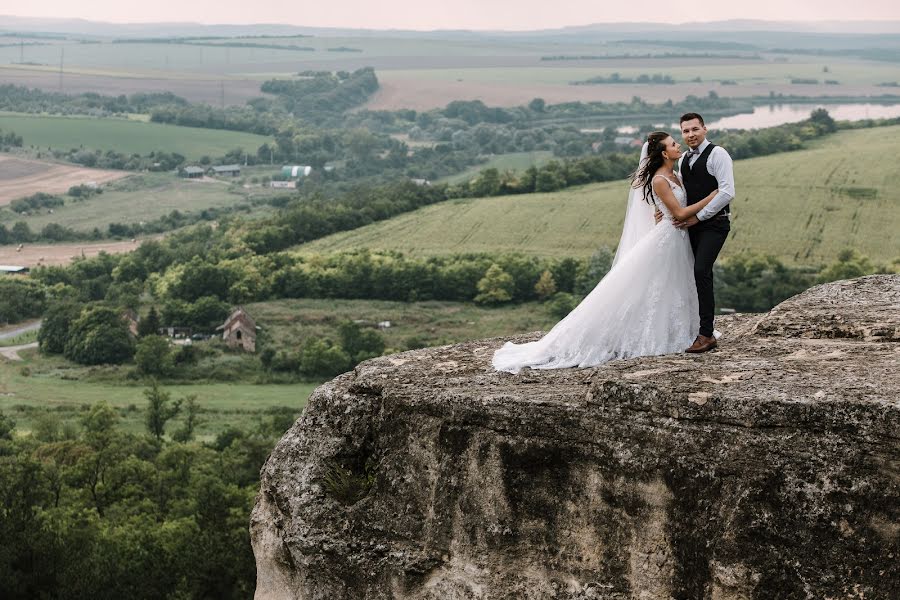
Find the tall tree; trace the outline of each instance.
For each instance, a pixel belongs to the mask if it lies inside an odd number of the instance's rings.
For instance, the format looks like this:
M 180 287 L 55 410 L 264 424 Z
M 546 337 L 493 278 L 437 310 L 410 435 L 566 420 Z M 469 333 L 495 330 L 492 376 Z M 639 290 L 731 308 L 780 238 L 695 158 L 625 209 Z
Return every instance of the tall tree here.
M 150 388 L 143 392 L 148 401 L 146 420 L 146 424 L 149 432 L 159 441 L 161 441 L 165 431 L 165 425 L 167 421 L 178 414 L 180 410 L 181 400 L 171 401 L 171 394 L 161 389 L 155 379 L 151 384 Z

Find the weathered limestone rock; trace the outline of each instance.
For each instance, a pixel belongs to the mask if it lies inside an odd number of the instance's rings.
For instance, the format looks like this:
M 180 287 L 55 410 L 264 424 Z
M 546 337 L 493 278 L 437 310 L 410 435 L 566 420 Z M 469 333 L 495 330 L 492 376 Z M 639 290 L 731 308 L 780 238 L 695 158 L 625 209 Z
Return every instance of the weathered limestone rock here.
M 265 466 L 250 529 L 258 567 L 257 599 L 670 599 L 687 600 L 900 599 L 900 276 L 872 276 L 813 288 L 763 315 L 719 319 L 723 345 L 715 353 L 632 359 L 585 370 L 527 371 L 515 376 L 491 371 L 490 358 L 500 338 L 414 351 L 372 360 L 316 390 L 304 414 L 278 444 Z

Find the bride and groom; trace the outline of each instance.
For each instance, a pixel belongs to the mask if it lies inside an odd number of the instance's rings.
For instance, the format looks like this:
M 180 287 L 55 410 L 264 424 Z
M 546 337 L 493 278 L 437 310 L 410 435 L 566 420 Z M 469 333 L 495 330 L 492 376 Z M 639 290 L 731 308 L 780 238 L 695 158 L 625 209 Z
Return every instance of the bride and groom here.
M 522 344 L 507 343 L 495 352 L 492 363 L 496 370 L 515 373 L 523 368 L 544 369 L 592 366 L 618 359 L 678 352 L 701 353 L 715 348 L 713 265 L 730 231 L 730 203 L 735 194 L 732 161 L 726 150 L 707 141 L 704 120 L 698 113 L 687 113 L 680 118 L 681 134 L 690 151 L 683 153 L 681 146 L 668 132 L 652 132 L 644 145 L 629 196 L 622 236 L 610 271 L 571 313 L 538 341 Z

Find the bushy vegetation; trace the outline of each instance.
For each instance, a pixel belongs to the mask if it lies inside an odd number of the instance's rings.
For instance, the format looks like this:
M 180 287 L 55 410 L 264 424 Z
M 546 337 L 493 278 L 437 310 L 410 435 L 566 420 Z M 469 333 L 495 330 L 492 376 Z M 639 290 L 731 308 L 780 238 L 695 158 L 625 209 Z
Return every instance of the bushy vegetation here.
M 608 76 L 599 76 L 574 82 L 573 85 L 588 85 L 611 84 L 674 84 L 675 80 L 671 76 L 658 73 L 652 74 L 642 74 L 635 77 L 624 77 L 620 74 L 615 72 Z
M 0 324 L 15 323 L 30 318 L 38 317 L 45 311 L 47 296 L 46 286 L 30 279 L 12 277 L 0 274 Z
M 62 341 L 62 351 L 66 358 L 80 364 L 93 365 L 125 362 L 131 358 L 134 351 L 133 342 L 121 311 L 106 306 L 91 306 L 78 310 L 77 315 L 67 303 L 55 308 L 51 313 L 52 317 L 42 325 L 38 340 L 44 352 L 57 351 Z M 71 321 L 58 318 L 63 315 L 75 318 Z
M 53 209 L 64 205 L 64 200 L 55 195 L 39 192 L 30 196 L 14 200 L 9 205 L 10 209 L 18 213 L 27 213 L 42 209 Z
M 103 401 L 85 406 L 77 420 L 63 421 L 54 412 L 41 412 L 29 434 L 17 436 L 13 433 L 14 422 L 0 412 L 0 539 L 0 589 L 4 598 L 12 600 L 46 597 L 97 598 L 247 598 L 255 588 L 255 571 L 247 525 L 258 482 L 259 470 L 270 449 L 296 416 L 290 409 L 273 412 L 251 429 L 229 428 L 207 445 L 192 440 L 198 414 L 192 398 L 174 399 L 155 385 L 147 390 L 146 434 L 130 433 L 120 428 L 121 412 Z
M 14 112 L 38 114 L 42 113 L 57 114 L 89 114 L 97 116 L 130 113 L 146 113 L 158 106 L 177 105 L 186 106 L 188 101 L 171 93 L 139 93 L 131 95 L 107 96 L 92 92 L 77 94 L 65 94 L 3 83 L 0 87 L 0 110 Z
M 23 140 L 22 136 L 18 135 L 14 132 L 10 131 L 5 132 L 0 129 L 0 147 L 7 149 L 13 147 L 21 147 L 23 144 Z

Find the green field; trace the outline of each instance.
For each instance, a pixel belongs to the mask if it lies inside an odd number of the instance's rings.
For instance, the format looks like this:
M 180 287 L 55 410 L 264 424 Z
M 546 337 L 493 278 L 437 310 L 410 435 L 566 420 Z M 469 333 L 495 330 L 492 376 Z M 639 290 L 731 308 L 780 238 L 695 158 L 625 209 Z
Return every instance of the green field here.
M 336 326 L 345 320 L 364 321 L 372 324 L 382 321 L 391 321 L 391 327 L 381 331 L 388 349 L 399 351 L 407 349 L 411 343 L 416 346 L 431 346 L 502 335 L 547 329 L 555 322 L 543 305 L 535 303 L 489 308 L 467 303 L 435 301 L 405 303 L 388 301 L 321 299 L 288 299 L 246 305 L 247 310 L 262 325 L 271 343 L 277 348 L 298 348 L 307 337 L 330 337 L 336 341 Z
M 267 137 L 248 133 L 160 124 L 128 119 L 44 116 L 35 116 L 4 113 L 0 115 L 0 130 L 15 132 L 23 137 L 25 145 L 43 149 L 49 147 L 61 150 L 84 147 L 88 149 L 111 150 L 128 154 L 135 153 L 145 155 L 155 151 L 178 152 L 190 160 L 196 160 L 203 156 L 218 157 L 233 149 L 239 148 L 254 154 L 261 145 L 271 140 Z
M 328 337 L 337 340 L 336 327 L 347 319 L 369 322 L 390 321 L 392 326 L 381 332 L 390 353 L 410 348 L 451 343 L 467 340 L 547 329 L 556 321 L 545 307 L 536 303 L 496 308 L 489 308 L 463 303 L 433 301 L 409 303 L 384 301 L 297 299 L 254 303 L 246 307 L 263 329 L 261 342 L 275 348 L 297 350 L 308 337 Z M 35 417 L 44 410 L 50 410 L 64 420 L 74 420 L 85 407 L 103 399 L 120 410 L 124 429 L 135 432 L 144 430 L 145 385 L 135 381 L 127 382 L 125 375 L 133 366 L 82 367 L 57 356 L 42 356 L 35 350 L 21 351 L 23 362 L 11 362 L 0 358 L 0 411 L 14 419 L 20 433 L 28 431 Z M 283 384 L 279 385 L 232 382 L 212 383 L 205 381 L 200 385 L 181 384 L 164 386 L 176 399 L 195 393 L 202 408 L 202 421 L 198 434 L 202 439 L 210 439 L 229 425 L 250 428 L 272 408 L 291 407 L 299 413 L 317 383 Z
M 103 400 L 122 411 L 122 428 L 134 432 L 144 430 L 145 386 L 136 382 L 132 385 L 77 380 L 89 371 L 56 357 L 42 357 L 34 349 L 19 353 L 25 359 L 21 362 L 11 362 L 0 358 L 0 411 L 14 419 L 20 432 L 29 431 L 33 417 L 43 409 L 52 411 L 63 420 L 75 419 L 84 407 Z M 201 408 L 201 418 L 203 422 L 198 429 L 198 437 L 210 439 L 227 426 L 250 427 L 270 409 L 277 407 L 292 407 L 298 414 L 305 405 L 309 395 L 317 384 L 254 385 L 250 383 L 223 382 L 198 385 L 168 385 L 163 387 L 176 399 L 195 393 Z
M 0 209 L 0 223 L 27 222 L 33 231 L 38 231 L 48 223 L 58 223 L 79 231 L 91 231 L 96 226 L 104 232 L 109 223 L 135 223 L 154 220 L 177 210 L 183 213 L 194 213 L 209 208 L 231 207 L 246 200 L 253 194 L 273 195 L 276 191 L 263 188 L 244 189 L 228 185 L 229 180 L 213 181 L 192 181 L 180 178 L 170 173 L 142 173 L 108 184 L 103 193 L 79 201 L 64 195 L 65 205 L 54 209 L 53 213 L 46 211 L 26 216 L 7 209 Z M 266 213 L 269 207 L 259 207 L 253 210 L 260 214 Z
M 889 262 L 900 257 L 900 194 L 895 183 L 900 177 L 900 163 L 892 158 L 900 152 L 900 126 L 840 132 L 819 141 L 805 150 L 735 162 L 737 196 L 733 204 L 733 230 L 722 256 L 746 252 L 769 253 L 791 264 L 817 264 L 831 262 L 842 248 L 854 248 L 876 260 Z M 553 193 L 449 201 L 349 232 L 336 234 L 299 247 L 301 253 L 323 253 L 359 248 L 399 250 L 414 255 L 439 255 L 467 252 L 519 252 L 541 256 L 588 256 L 599 246 L 615 247 L 620 234 L 628 183 L 623 181 L 584 186 Z
M 456 184 L 468 181 L 474 178 L 482 169 L 495 168 L 502 172 L 507 170 L 514 171 L 523 171 L 532 165 L 539 166 L 545 164 L 553 159 L 553 153 L 549 151 L 535 151 L 531 152 L 521 152 L 511 153 L 494 156 L 486 163 L 473 167 L 463 172 L 439 180 L 451 184 Z

